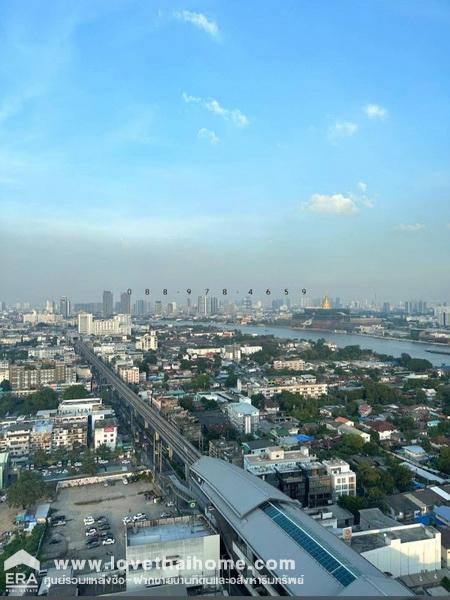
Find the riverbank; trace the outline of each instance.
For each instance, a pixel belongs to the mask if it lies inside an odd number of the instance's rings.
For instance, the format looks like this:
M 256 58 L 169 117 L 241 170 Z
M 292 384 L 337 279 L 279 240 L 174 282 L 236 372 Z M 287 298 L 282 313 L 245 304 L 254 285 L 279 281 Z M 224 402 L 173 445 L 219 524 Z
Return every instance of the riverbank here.
M 195 321 L 191 320 L 175 321 L 155 321 L 155 323 L 166 323 L 175 326 L 183 326 L 208 325 L 217 329 L 226 330 L 238 330 L 253 335 L 272 335 L 278 338 L 316 341 L 324 337 L 329 341 L 334 342 L 339 348 L 351 345 L 359 345 L 376 353 L 392 356 L 398 358 L 405 352 L 413 358 L 418 358 L 427 360 L 436 367 L 450 364 L 450 358 L 444 362 L 437 354 L 428 351 L 443 347 L 441 344 L 436 344 L 396 338 L 374 337 L 368 335 L 335 333 L 322 330 L 318 331 L 293 329 L 292 327 L 268 325 L 245 325 L 220 323 L 209 321 Z

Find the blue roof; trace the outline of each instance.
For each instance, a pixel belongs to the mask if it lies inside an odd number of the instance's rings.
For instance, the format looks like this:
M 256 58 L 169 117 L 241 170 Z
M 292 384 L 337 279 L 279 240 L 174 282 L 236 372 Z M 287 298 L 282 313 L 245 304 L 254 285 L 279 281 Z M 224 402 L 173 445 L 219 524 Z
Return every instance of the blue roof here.
M 411 445 L 403 447 L 403 450 L 405 450 L 413 453 L 420 454 L 422 453 L 425 454 L 425 451 L 421 446 L 417 445 Z
M 312 441 L 315 439 L 314 436 L 310 436 L 305 434 L 298 434 L 296 437 L 296 439 L 300 442 L 307 442 Z
M 433 511 L 434 513 L 437 517 L 441 517 L 448 521 L 450 521 L 450 507 L 446 506 L 436 506 Z

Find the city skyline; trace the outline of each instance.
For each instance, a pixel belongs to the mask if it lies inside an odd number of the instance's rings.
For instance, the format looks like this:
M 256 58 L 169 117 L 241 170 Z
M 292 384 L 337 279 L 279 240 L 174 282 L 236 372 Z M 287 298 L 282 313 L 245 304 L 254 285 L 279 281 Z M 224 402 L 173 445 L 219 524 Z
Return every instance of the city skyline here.
M 319 297 L 331 289 L 336 296 L 389 299 L 419 297 L 435 302 L 448 300 L 447 260 L 450 237 L 450 180 L 448 175 L 450 100 L 448 70 L 450 7 L 442 2 L 346 2 L 345 9 L 333 3 L 287 2 L 273 11 L 270 4 L 144 2 L 28 3 L 26 13 L 17 2 L 1 5 L 0 44 L 0 201 L 2 216 L 0 248 L 6 268 L 2 269 L 2 301 L 39 301 L 47 297 L 96 298 L 98 289 L 159 288 L 285 287 L 295 280 Z

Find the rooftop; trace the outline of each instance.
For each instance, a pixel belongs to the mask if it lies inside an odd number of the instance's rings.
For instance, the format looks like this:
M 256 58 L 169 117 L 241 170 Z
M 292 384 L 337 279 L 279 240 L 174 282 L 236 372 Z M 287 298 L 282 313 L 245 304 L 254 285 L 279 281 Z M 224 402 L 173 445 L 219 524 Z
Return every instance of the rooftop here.
M 401 544 L 429 539 L 433 537 L 437 530 L 421 525 L 409 525 L 402 527 L 390 528 L 354 533 L 351 539 L 351 547 L 360 553 L 390 545 L 395 540 L 399 540 Z
M 133 526 L 131 524 L 127 529 L 127 546 L 133 546 L 157 543 L 180 540 L 184 540 L 192 538 L 203 537 L 215 534 L 204 518 L 198 516 L 192 517 L 184 516 L 165 519 L 161 519 L 153 522 L 145 521 Z
M 304 575 L 304 583 L 288 583 L 284 586 L 294 595 L 409 596 L 409 591 L 395 581 L 387 577 L 346 544 L 301 510 L 299 503 L 284 494 L 274 487 L 232 464 L 208 457 L 202 457 L 192 465 L 193 482 L 235 531 L 252 549 L 257 556 L 265 561 L 276 557 L 278 561 L 292 559 Z M 273 575 L 279 577 L 289 577 L 293 572 L 280 566 L 272 570 Z

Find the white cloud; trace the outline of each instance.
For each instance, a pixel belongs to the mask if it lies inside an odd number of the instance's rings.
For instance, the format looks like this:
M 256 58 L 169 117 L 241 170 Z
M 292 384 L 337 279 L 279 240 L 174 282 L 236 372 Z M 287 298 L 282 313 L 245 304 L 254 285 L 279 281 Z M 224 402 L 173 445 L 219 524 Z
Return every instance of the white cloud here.
M 365 192 L 367 191 L 368 187 L 367 183 L 361 181 L 357 183 L 357 186 L 360 191 Z
M 189 23 L 209 34 L 211 36 L 215 38 L 219 37 L 219 30 L 218 26 L 216 22 L 212 20 L 207 18 L 204 14 L 200 13 L 191 12 L 186 10 L 174 12 L 174 16 L 178 19 L 184 22 Z
M 353 135 L 357 132 L 359 127 L 358 124 L 350 121 L 338 121 L 329 129 L 329 135 L 331 139 L 334 139 L 342 137 L 349 137 Z
M 375 104 L 368 104 L 364 107 L 364 111 L 367 117 L 371 119 L 377 119 L 384 120 L 388 115 L 388 110 L 383 107 L 379 105 Z
M 354 197 L 355 201 L 361 205 L 363 205 L 368 208 L 374 208 L 374 200 L 370 197 L 369 192 L 369 187 L 367 183 L 360 180 L 357 184 L 358 193 Z
M 206 128 L 202 128 L 198 131 L 197 138 L 209 141 L 212 145 L 214 145 L 218 144 L 220 140 L 219 138 L 214 131 L 210 130 Z
M 236 127 L 246 127 L 249 123 L 249 118 L 238 109 L 226 109 L 216 100 L 211 98 L 209 99 L 204 99 L 200 97 L 190 95 L 183 91 L 182 97 L 185 103 L 195 103 L 200 105 L 213 114 L 233 123 Z
M 350 215 L 359 212 L 359 209 L 355 200 L 349 196 L 345 196 L 342 194 L 333 194 L 329 195 L 323 194 L 313 194 L 310 199 L 302 204 L 302 208 L 309 211 L 323 214 Z
M 402 223 L 395 228 L 399 231 L 411 233 L 415 233 L 420 231 L 424 229 L 426 225 L 419 223 L 408 224 Z

